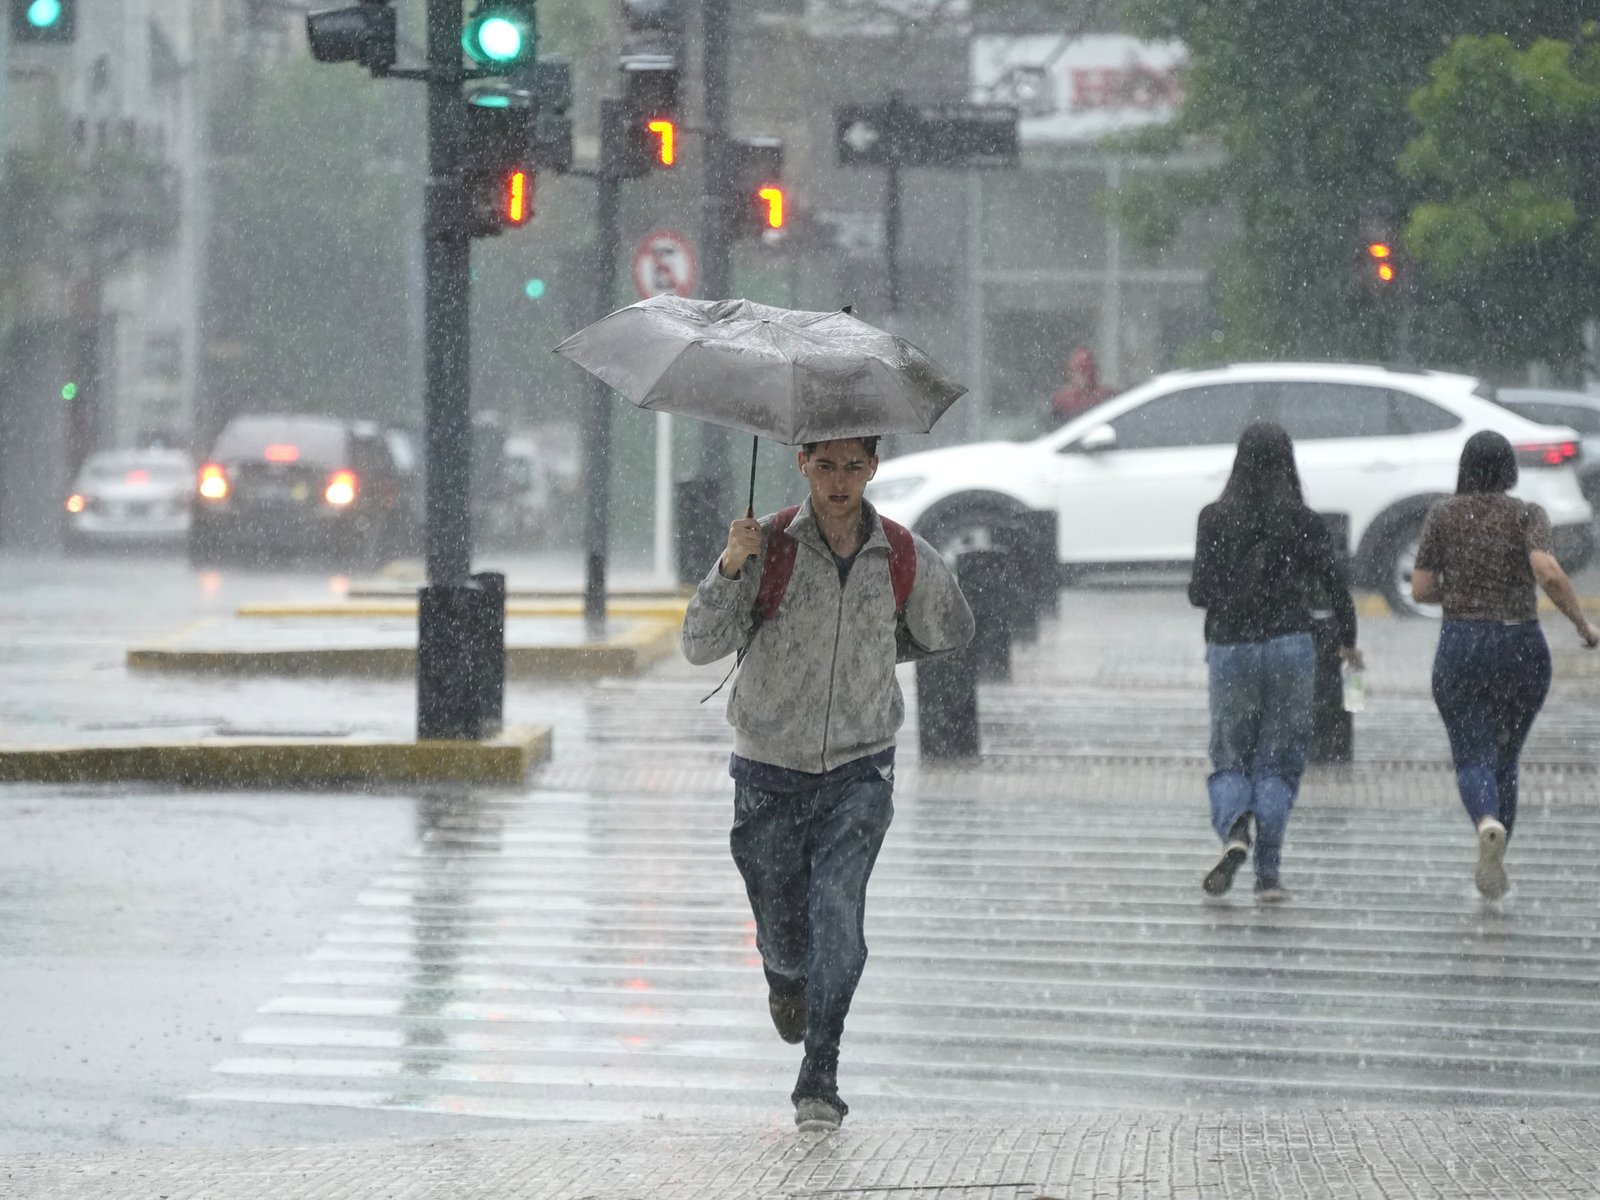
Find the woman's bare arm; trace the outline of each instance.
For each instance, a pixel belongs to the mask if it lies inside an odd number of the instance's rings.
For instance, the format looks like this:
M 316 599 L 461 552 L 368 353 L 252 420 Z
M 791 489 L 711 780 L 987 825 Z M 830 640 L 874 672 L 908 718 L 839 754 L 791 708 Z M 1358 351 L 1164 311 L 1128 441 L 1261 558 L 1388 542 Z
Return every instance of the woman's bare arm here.
M 1529 552 L 1529 562 L 1538 583 L 1558 609 L 1572 622 L 1586 646 L 1593 648 L 1600 643 L 1600 632 L 1583 611 L 1577 594 L 1570 580 L 1553 555 L 1543 550 L 1534 550 Z
M 1411 584 L 1412 599 L 1419 604 L 1438 603 L 1441 599 L 1437 572 L 1415 568 L 1412 573 Z

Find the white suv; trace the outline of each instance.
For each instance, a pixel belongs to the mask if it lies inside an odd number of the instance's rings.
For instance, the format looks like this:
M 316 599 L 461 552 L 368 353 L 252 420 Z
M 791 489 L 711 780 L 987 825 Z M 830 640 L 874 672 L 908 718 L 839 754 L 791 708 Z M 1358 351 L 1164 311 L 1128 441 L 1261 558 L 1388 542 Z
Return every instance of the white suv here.
M 1517 446 L 1522 471 L 1516 494 L 1545 507 L 1556 530 L 1558 556 L 1571 570 L 1582 566 L 1594 549 L 1592 512 L 1572 467 L 1580 452 L 1573 430 L 1531 422 L 1492 401 L 1492 389 L 1470 376 L 1349 364 L 1245 364 L 1164 374 L 1096 407 L 1044 437 L 1026 443 L 992 442 L 914 453 L 884 461 L 866 495 L 884 515 L 912 526 L 947 553 L 988 544 L 991 523 L 1024 508 L 1052 510 L 1059 516 L 1058 558 L 1068 577 L 1087 569 L 1144 567 L 1171 570 L 1191 562 L 1199 510 L 1222 492 L 1238 436 L 1252 419 L 1276 420 L 1293 436 L 1307 503 L 1318 511 L 1348 517 L 1354 581 L 1379 588 L 1397 611 L 1410 612 L 1409 579 L 1422 522 L 1432 502 L 1454 490 L 1459 455 L 1468 437 L 1482 429 L 1499 430 Z

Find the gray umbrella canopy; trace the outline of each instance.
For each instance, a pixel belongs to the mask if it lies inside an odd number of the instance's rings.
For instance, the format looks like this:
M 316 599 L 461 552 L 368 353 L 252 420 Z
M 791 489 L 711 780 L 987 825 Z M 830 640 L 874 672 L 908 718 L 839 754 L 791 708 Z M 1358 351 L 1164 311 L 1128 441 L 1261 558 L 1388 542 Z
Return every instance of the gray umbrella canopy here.
M 809 312 L 772 307 L 745 300 L 696 300 L 669 295 L 656 297 L 616 311 L 565 340 L 555 350 L 621 392 L 641 408 L 690 417 L 790 444 L 899 432 L 926 432 L 967 388 L 952 380 L 932 358 L 910 342 L 869 325 L 846 312 Z

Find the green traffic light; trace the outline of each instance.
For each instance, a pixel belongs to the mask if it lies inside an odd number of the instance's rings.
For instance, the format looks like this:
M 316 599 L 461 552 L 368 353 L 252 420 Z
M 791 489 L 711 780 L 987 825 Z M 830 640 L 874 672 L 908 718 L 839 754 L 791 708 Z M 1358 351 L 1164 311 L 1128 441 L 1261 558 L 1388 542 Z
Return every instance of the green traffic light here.
M 63 400 L 70 401 L 75 400 L 78 394 L 78 387 L 76 383 L 68 381 L 61 389 L 61 396 Z
M 50 29 L 59 23 L 63 15 L 63 5 L 60 0 L 32 0 L 26 11 L 26 19 L 32 27 L 42 30 Z
M 501 63 L 513 61 L 522 54 L 524 41 L 522 30 L 513 22 L 504 18 L 491 18 L 483 23 L 478 30 L 477 41 L 487 58 L 492 62 Z
M 522 65 L 533 58 L 537 39 L 532 6 L 508 3 L 480 4 L 464 27 L 462 41 L 464 52 L 475 62 L 493 68 L 509 68 Z
M 524 288 L 525 294 L 528 298 L 535 300 L 542 298 L 546 292 L 546 283 L 541 279 L 535 278 L 528 281 Z

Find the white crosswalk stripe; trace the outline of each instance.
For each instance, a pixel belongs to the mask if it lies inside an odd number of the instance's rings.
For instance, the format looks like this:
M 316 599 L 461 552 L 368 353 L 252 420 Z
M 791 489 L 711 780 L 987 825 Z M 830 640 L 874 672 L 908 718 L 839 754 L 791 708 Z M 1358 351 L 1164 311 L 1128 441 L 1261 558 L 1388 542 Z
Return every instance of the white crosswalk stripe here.
M 1204 900 L 1197 885 L 1214 847 L 1199 803 L 1047 805 L 1021 795 L 987 797 L 980 782 L 964 800 L 904 792 L 869 897 L 870 962 L 847 1031 L 840 1086 L 858 1113 L 902 1117 L 1005 1108 L 1053 1110 L 1106 1103 L 1189 1104 L 1215 1099 L 1376 1102 L 1592 1101 L 1600 1097 L 1600 1063 L 1591 1034 L 1600 1022 L 1600 810 L 1575 804 L 1527 816 L 1509 857 L 1515 891 L 1501 906 L 1484 906 L 1471 890 L 1472 837 L 1460 813 L 1413 806 L 1379 815 L 1320 809 L 1309 792 L 1284 856 L 1290 904 L 1258 908 L 1245 885 L 1221 903 Z M 210 1101 L 346 1105 L 515 1118 L 616 1120 L 668 1114 L 781 1120 L 798 1055 L 771 1031 L 745 898 L 726 850 L 726 793 L 536 792 L 457 807 L 375 880 L 218 1066 Z

